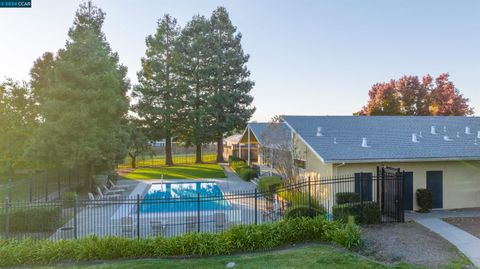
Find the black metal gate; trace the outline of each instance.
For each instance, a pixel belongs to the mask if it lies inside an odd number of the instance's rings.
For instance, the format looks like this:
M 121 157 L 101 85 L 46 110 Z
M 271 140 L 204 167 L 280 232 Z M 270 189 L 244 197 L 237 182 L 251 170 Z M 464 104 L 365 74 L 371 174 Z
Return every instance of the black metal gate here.
M 403 194 L 403 190 L 404 172 L 401 172 L 400 169 L 388 167 L 377 167 L 377 195 L 376 199 L 380 206 L 382 215 L 382 222 L 404 222 Z

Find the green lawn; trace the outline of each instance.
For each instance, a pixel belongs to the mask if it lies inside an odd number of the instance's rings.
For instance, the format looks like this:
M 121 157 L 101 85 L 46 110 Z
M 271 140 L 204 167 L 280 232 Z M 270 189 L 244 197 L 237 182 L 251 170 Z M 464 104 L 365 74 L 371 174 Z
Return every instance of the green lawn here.
M 125 176 L 124 177 L 128 179 L 158 179 L 162 178 L 162 174 L 164 179 L 188 179 L 211 178 L 226 178 L 226 176 L 219 164 L 192 164 L 190 165 L 185 165 L 167 166 L 160 168 L 140 168 L 133 171 Z
M 163 155 L 150 156 L 141 156 L 137 158 L 137 167 L 144 167 L 161 166 L 165 165 L 165 156 Z M 195 154 L 175 154 L 172 156 L 174 164 L 194 164 L 196 156 Z M 203 153 L 202 156 L 202 162 L 216 162 L 216 153 Z M 131 167 L 131 161 L 130 157 L 126 157 L 123 163 L 118 165 L 119 168 L 127 168 Z
M 268 268 L 282 269 L 335 268 L 416 268 L 416 267 L 404 264 L 390 266 L 353 254 L 348 251 L 330 246 L 324 246 L 316 245 L 310 246 L 299 247 L 292 249 L 275 251 L 253 254 L 195 259 L 157 259 L 120 261 L 110 262 L 95 265 L 85 266 L 68 266 L 68 268 L 77 268 L 82 269 L 93 268 L 97 269 L 124 268 L 144 269 L 165 268 L 186 268 L 205 269 L 226 268 L 227 263 L 232 262 L 236 263 L 235 269 L 245 269 Z

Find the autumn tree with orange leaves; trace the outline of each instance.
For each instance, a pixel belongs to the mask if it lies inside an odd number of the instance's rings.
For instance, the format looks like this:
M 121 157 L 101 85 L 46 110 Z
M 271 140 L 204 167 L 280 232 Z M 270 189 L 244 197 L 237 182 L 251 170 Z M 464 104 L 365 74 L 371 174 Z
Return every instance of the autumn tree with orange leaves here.
M 404 76 L 397 80 L 391 80 L 387 82 L 378 83 L 374 84 L 369 92 L 369 101 L 360 111 L 354 114 L 363 116 L 376 115 L 409 115 L 420 116 L 424 115 L 447 116 L 464 116 L 473 114 L 473 109 L 468 105 L 469 99 L 464 97 L 450 80 L 448 73 L 443 73 L 434 80 L 430 75 L 424 76 L 421 81 L 417 76 Z

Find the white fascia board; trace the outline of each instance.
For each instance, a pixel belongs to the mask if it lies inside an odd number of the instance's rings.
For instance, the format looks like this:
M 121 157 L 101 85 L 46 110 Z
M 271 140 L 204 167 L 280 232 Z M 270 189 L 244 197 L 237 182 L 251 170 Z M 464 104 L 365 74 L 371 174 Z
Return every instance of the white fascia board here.
M 293 127 L 284 119 L 284 123 L 290 128 L 293 133 L 295 133 L 298 138 L 313 152 L 316 157 L 318 157 L 321 162 L 325 164 L 327 163 L 319 154 L 319 153 L 314 150 L 312 146 L 308 143 L 306 141 L 303 137 L 301 137 L 299 133 L 295 131 Z M 293 134 L 291 138 L 293 140 Z M 293 143 L 293 141 L 291 142 Z

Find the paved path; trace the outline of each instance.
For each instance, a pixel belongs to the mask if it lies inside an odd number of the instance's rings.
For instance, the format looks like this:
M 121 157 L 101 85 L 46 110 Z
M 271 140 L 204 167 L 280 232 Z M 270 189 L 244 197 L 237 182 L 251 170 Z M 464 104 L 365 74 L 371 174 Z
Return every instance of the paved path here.
M 257 186 L 254 183 L 246 181 L 240 178 L 228 165 L 229 164 L 221 164 L 221 166 L 227 176 L 227 179 L 218 179 L 217 183 L 223 192 L 227 192 L 228 193 L 232 192 L 245 191 L 254 191 Z
M 480 268 L 480 239 L 440 219 L 442 218 L 449 217 L 459 217 L 478 216 L 480 212 L 474 211 L 438 211 L 433 213 L 423 214 L 410 214 L 409 217 L 427 228 L 443 237 L 458 248 L 461 252 L 465 254 L 475 266 Z

